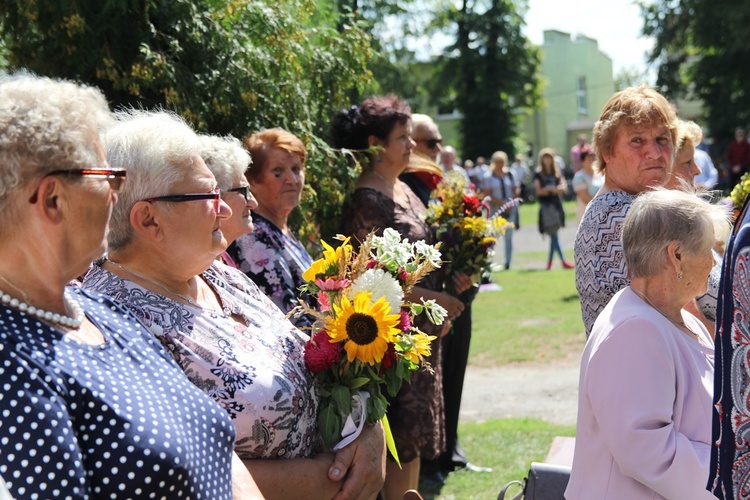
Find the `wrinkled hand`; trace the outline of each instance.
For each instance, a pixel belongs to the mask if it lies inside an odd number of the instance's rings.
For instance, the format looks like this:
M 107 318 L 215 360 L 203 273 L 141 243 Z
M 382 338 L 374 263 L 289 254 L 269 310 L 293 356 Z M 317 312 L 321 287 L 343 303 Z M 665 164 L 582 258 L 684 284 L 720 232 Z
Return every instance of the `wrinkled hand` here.
M 455 273 L 452 279 L 455 290 L 457 294 L 460 294 L 474 286 L 470 276 L 465 273 Z
M 344 500 L 364 498 L 374 498 L 381 489 L 385 479 L 385 468 L 386 452 L 384 431 L 381 423 L 377 421 L 375 425 L 365 427 L 359 437 L 353 442 L 337 452 L 328 473 L 329 480 L 338 481 L 344 478 L 341 489 L 333 500 Z
M 446 293 L 440 293 L 440 296 L 437 301 L 440 305 L 446 309 L 447 313 L 447 319 L 452 321 L 459 317 L 462 313 L 465 307 L 464 303 L 461 300 Z

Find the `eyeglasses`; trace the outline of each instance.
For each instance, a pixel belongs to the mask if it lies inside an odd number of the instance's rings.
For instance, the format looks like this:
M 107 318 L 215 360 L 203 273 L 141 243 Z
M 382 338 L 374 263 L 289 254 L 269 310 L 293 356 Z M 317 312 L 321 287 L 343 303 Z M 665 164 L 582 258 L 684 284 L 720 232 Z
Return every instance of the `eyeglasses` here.
M 244 198 L 247 202 L 250 198 L 250 189 L 248 185 L 244 185 L 246 186 L 241 186 L 236 188 L 232 188 L 225 191 L 228 193 L 232 192 L 241 193 Z
M 58 175 L 73 176 L 91 177 L 98 178 L 103 178 L 107 180 L 112 191 L 117 192 L 121 191 L 126 181 L 126 170 L 122 169 L 65 169 L 61 170 L 56 170 L 45 175 L 48 176 Z
M 220 210 L 220 206 L 221 202 L 220 197 L 220 191 L 218 187 L 210 193 L 197 193 L 173 195 L 168 195 L 141 200 L 147 202 L 163 201 L 168 202 L 183 202 L 201 200 L 207 200 L 212 199 L 214 212 L 218 214 Z
M 431 139 L 417 139 L 418 142 L 424 142 L 427 146 L 427 147 L 431 149 L 435 149 L 436 148 L 438 144 L 442 144 L 443 140 L 442 138 L 438 139 L 434 138 L 429 138 Z

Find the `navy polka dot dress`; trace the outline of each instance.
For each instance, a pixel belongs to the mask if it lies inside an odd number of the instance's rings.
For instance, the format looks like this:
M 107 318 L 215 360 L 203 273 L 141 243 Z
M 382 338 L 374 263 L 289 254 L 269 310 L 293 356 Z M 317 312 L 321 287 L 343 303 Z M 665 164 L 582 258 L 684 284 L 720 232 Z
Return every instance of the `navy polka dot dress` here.
M 130 315 L 109 299 L 93 292 L 69 288 L 90 319 L 102 332 L 106 341 L 102 346 L 83 345 L 29 316 L 0 305 L 0 473 L 12 495 L 18 499 L 85 498 L 231 499 L 231 463 L 235 429 L 226 412 L 194 386 L 156 340 Z

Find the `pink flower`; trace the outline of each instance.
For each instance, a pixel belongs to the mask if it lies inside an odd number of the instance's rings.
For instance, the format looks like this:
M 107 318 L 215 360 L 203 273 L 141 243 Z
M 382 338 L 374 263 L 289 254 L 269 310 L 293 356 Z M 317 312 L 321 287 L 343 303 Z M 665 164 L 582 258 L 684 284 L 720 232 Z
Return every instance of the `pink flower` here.
M 317 373 L 330 368 L 342 358 L 343 350 L 341 343 L 331 343 L 328 333 L 324 330 L 319 330 L 306 345 L 304 355 L 305 364 L 308 370 L 313 373 Z
M 318 304 L 321 312 L 326 312 L 330 311 L 330 300 L 329 295 L 325 292 L 321 292 L 317 297 Z
M 403 267 L 399 266 L 399 270 L 397 275 L 397 279 L 402 282 L 405 282 L 408 277 L 408 272 Z
M 374 268 L 378 264 L 377 260 L 373 259 L 371 259 L 367 262 L 366 269 L 369 269 L 367 270 Z
M 409 312 L 408 310 L 402 309 L 400 313 L 400 321 L 398 327 L 401 331 L 406 332 L 410 330 L 411 326 L 411 322 Z
M 327 278 L 324 280 L 318 277 L 315 281 L 316 286 L 322 290 L 329 291 L 337 291 L 341 290 L 346 287 L 349 283 L 348 279 L 337 280 L 332 278 Z

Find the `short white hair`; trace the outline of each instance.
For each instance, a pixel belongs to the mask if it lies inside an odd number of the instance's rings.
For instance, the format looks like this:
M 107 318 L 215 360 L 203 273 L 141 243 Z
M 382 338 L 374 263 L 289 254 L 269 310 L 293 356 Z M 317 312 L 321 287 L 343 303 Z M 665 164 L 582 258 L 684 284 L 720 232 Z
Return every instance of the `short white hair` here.
M 707 251 L 715 244 L 719 231 L 729 220 L 729 209 L 723 204 L 712 204 L 696 194 L 676 189 L 657 188 L 639 195 L 633 203 L 623 225 L 622 234 L 623 250 L 630 278 L 655 276 L 667 266 L 667 257 L 664 251 L 671 242 L 678 241 L 688 253 L 695 254 Z
M 237 138 L 230 136 L 222 137 L 210 135 L 201 135 L 201 156 L 209 169 L 214 175 L 221 191 L 228 191 L 237 180 L 241 180 L 251 163 L 250 155 Z
M 131 109 L 116 113 L 118 122 L 106 131 L 103 137 L 108 161 L 112 167 L 127 169 L 128 177 L 111 217 L 108 244 L 111 250 L 122 249 L 132 242 L 133 233 L 130 223 L 130 213 L 135 203 L 145 199 L 169 194 L 172 186 L 185 178 L 188 171 L 194 163 L 193 158 L 200 155 L 200 140 L 198 136 L 186 122 L 174 113 L 162 110 L 151 111 Z
M 16 223 L 18 216 L 17 209 L 10 201 L 17 190 L 37 178 L 57 169 L 87 168 L 96 167 L 99 162 L 94 141 L 100 129 L 112 122 L 112 116 L 104 96 L 100 90 L 68 81 L 51 79 L 26 73 L 18 73 L 11 75 L 0 75 L 0 215 L 5 223 Z

